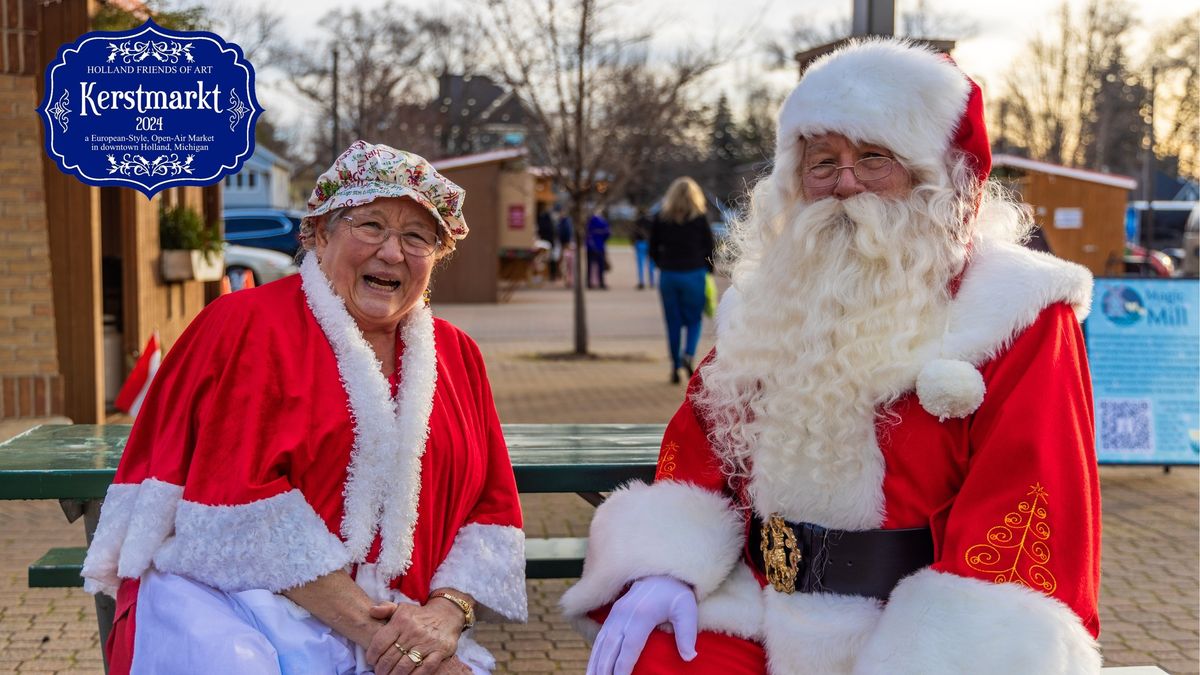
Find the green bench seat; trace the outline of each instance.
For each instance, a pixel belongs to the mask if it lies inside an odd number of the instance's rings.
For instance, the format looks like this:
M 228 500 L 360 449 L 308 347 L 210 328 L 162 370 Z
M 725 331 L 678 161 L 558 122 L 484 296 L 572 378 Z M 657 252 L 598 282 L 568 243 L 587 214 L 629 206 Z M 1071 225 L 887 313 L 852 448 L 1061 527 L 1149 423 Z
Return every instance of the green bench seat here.
M 573 578 L 580 576 L 587 543 L 587 538 L 534 538 L 526 541 L 526 576 L 530 579 Z M 28 567 L 28 585 L 32 588 L 82 587 L 81 569 L 86 552 L 86 547 L 65 547 L 52 549 Z
M 86 547 L 65 547 L 52 549 L 28 567 L 28 576 L 29 588 L 82 587 L 83 581 L 80 575 L 84 558 L 86 551 Z

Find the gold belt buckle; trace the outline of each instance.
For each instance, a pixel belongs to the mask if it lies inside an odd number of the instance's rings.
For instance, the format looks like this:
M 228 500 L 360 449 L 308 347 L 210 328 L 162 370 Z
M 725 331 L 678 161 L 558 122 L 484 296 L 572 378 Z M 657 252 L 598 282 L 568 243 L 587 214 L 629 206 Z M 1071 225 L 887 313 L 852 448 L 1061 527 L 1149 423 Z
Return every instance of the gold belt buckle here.
M 802 556 L 794 532 L 778 514 L 773 514 L 761 525 L 761 541 L 760 545 L 767 579 L 776 591 L 790 595 L 795 592 L 795 584 L 798 574 Z

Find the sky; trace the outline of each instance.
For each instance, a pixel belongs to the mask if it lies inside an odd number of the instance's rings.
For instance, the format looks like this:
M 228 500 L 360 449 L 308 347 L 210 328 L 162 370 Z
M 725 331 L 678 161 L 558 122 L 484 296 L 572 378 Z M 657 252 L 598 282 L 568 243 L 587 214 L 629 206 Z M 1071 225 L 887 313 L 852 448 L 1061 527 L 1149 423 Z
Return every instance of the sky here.
M 739 99 L 740 84 L 753 79 L 766 79 L 785 92 L 797 80 L 794 69 L 770 72 L 758 46 L 786 29 L 796 17 L 805 16 L 820 24 L 849 16 L 854 0 L 613 0 L 613 10 L 621 15 L 621 22 L 654 27 L 653 49 L 664 54 L 689 43 L 734 42 L 743 45 L 727 63 L 710 74 L 704 85 L 714 102 L 718 92 L 728 93 L 735 104 Z M 999 90 L 1005 72 L 1039 29 L 1052 31 L 1058 0 L 924 0 L 933 13 L 953 15 L 975 25 L 978 32 L 968 37 L 944 36 L 959 41 L 953 53 L 961 68 L 982 86 L 986 98 L 990 90 Z M 1176 22 L 1200 10 L 1200 0 L 1128 0 L 1145 34 L 1169 22 Z M 320 38 L 319 19 L 332 8 L 328 0 L 288 0 L 284 23 L 287 34 L 297 41 Z M 260 78 L 259 97 L 272 116 L 286 126 L 301 120 L 303 108 L 284 84 L 273 83 L 269 76 Z M 918 0 L 896 0 L 896 21 L 899 28 L 901 13 L 916 6 Z M 356 5 L 363 8 L 382 7 L 384 0 L 357 0 Z M 472 0 L 442 0 L 443 4 L 469 7 Z M 418 6 L 416 0 L 393 0 L 398 7 Z M 1067 0 L 1076 12 L 1087 0 Z M 1134 55 L 1140 55 L 1145 49 L 1144 41 L 1134 44 Z M 268 0 L 244 0 L 247 5 Z

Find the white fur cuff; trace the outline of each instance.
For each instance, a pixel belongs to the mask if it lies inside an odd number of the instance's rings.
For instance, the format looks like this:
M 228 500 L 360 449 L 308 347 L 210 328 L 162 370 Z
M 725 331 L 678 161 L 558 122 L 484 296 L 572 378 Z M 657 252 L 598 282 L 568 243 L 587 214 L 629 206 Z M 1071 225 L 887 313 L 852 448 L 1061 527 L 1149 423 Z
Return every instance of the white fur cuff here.
M 515 621 L 527 621 L 528 613 L 525 579 L 524 531 L 515 527 L 498 525 L 468 524 L 459 530 L 449 554 L 439 567 L 432 579 L 430 589 L 453 588 L 471 594 L 478 602 L 481 620 L 495 620 L 496 616 Z
M 860 655 L 854 671 L 856 675 L 949 675 L 969 672 L 978 675 L 1032 673 L 1043 675 L 1082 675 L 1100 672 L 1101 659 L 1095 642 L 1074 611 L 1054 598 L 1013 583 L 996 583 L 925 569 L 908 577 L 895 587 L 876 629 Z
M 91 594 L 102 593 L 115 597 L 121 578 L 139 578 L 149 565 L 152 557 L 172 531 L 176 509 L 182 494 L 181 486 L 149 478 L 138 484 L 112 484 L 107 490 L 98 525 L 83 565 L 84 589 Z
M 278 592 L 301 585 L 346 566 L 350 560 L 349 554 L 339 538 L 331 532 L 297 489 L 273 497 L 238 506 L 212 506 L 186 501 L 180 502 L 175 521 L 175 535 L 167 540 L 154 556 L 154 566 L 161 571 L 188 577 L 226 592 L 260 589 Z
M 737 561 L 744 543 L 744 522 L 728 500 L 721 495 L 688 483 L 663 481 L 650 485 L 635 481 L 616 491 L 598 508 L 591 526 L 582 579 L 564 594 L 560 604 L 568 618 L 577 619 L 588 611 L 612 602 L 631 581 L 651 575 L 669 575 L 692 585 L 699 600 L 703 600 L 721 585 Z

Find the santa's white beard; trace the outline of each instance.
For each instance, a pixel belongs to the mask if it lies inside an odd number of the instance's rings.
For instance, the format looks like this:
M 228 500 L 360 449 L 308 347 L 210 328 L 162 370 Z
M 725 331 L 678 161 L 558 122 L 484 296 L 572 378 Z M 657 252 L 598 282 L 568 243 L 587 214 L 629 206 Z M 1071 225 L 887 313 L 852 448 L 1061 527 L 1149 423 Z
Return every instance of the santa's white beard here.
M 923 357 L 918 352 L 935 351 L 944 326 L 950 283 L 965 261 L 965 247 L 911 201 L 893 201 L 867 193 L 844 201 L 826 199 L 800 207 L 794 217 L 735 268 L 734 285 L 742 299 L 723 319 L 717 342 L 717 359 L 703 369 L 705 389 L 696 401 L 711 423 L 712 439 L 730 474 L 749 475 L 752 500 L 763 516 L 774 513 L 839 528 L 875 528 L 881 523 L 883 459 L 874 440 L 876 414 L 912 387 Z

